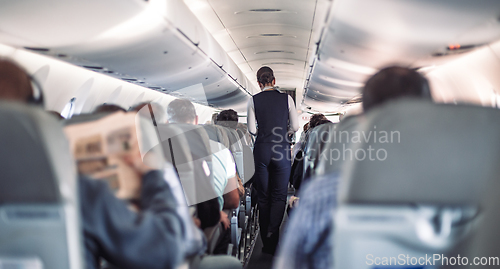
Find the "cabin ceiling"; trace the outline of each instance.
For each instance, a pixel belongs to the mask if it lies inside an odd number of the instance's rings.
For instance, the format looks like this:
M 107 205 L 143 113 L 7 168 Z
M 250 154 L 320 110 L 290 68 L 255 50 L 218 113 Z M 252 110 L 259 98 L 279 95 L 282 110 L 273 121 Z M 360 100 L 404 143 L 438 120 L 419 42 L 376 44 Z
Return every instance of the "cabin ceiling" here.
M 359 102 L 361 90 L 366 79 L 380 68 L 394 63 L 419 69 L 431 70 L 500 39 L 500 0 L 292 0 L 254 1 L 232 0 L 89 0 L 82 2 L 59 0 L 30 0 L 0 1 L 0 43 L 22 49 L 28 47 L 37 52 L 98 72 L 167 94 L 187 97 L 201 104 L 207 104 L 219 109 L 232 108 L 245 114 L 247 98 L 259 91 L 254 74 L 261 66 L 268 65 L 275 70 L 277 85 L 288 90 L 296 90 L 297 108 L 305 111 L 340 112 Z
M 414 68 L 435 67 L 458 58 L 475 49 L 500 39 L 500 0 L 471 1 L 467 0 L 379 0 L 289 1 L 285 0 L 265 1 L 188 0 L 183 0 L 226 51 L 251 82 L 255 84 L 255 73 L 262 65 L 270 65 L 276 72 L 277 83 L 280 87 L 297 89 L 297 105 L 298 109 L 326 112 L 339 112 L 360 101 L 360 93 L 366 79 L 380 68 L 392 64 L 397 64 Z M 447 48 L 451 45 L 461 45 L 462 50 L 452 51 Z M 318 51 L 315 43 L 321 40 Z
M 275 72 L 276 82 L 281 88 L 296 89 L 297 104 L 301 104 L 304 85 L 309 69 L 309 60 L 315 51 L 315 44 L 318 40 L 321 28 L 324 24 L 331 2 L 326 0 L 275 0 L 271 1 L 259 0 L 250 1 L 206 0 L 183 0 L 187 5 L 249 79 L 257 87 L 255 74 L 260 67 L 266 65 L 271 67 Z

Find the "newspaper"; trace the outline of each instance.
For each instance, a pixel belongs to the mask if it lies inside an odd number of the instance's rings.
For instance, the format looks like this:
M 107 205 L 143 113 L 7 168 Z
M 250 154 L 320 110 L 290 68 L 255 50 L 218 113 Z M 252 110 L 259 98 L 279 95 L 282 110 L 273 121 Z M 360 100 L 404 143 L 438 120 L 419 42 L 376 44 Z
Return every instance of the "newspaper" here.
M 126 200 L 132 200 L 140 198 L 141 178 L 132 168 L 125 164 L 122 157 L 129 154 L 139 154 L 140 128 L 136 128 L 136 115 L 132 113 L 117 112 L 98 120 L 70 125 L 65 127 L 65 131 L 70 143 L 71 150 L 77 163 L 78 172 L 107 182 L 118 198 Z

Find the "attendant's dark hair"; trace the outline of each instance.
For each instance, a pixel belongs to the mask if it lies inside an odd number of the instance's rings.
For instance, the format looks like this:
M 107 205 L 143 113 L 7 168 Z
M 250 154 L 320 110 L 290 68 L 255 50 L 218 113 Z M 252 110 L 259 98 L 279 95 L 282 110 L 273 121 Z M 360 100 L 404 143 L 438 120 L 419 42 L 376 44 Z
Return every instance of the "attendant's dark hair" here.
M 196 111 L 194 106 L 189 100 L 181 99 L 174 99 L 167 107 L 167 116 L 169 123 L 189 123 L 193 122 L 196 118 Z
M 216 120 L 216 124 L 219 125 L 230 128 L 235 129 L 237 128 L 238 122 L 238 116 L 237 112 L 231 109 L 227 110 L 225 110 L 220 112 L 217 117 Z
M 274 79 L 275 79 L 273 70 L 270 67 L 264 66 L 257 71 L 257 81 L 263 85 L 270 84 L 272 83 Z
M 380 70 L 367 81 L 363 89 L 362 100 L 362 105 L 365 112 L 389 100 L 404 97 L 414 97 L 419 98 L 432 99 L 429 84 L 426 78 L 416 71 L 405 67 L 392 66 Z

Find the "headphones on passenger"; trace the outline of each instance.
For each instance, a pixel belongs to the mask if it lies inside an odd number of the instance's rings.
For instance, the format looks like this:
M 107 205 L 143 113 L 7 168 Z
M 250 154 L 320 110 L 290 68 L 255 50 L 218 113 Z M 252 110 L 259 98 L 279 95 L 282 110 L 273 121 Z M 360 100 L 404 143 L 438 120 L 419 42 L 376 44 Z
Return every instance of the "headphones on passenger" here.
M 42 106 L 44 106 L 44 100 L 43 91 L 41 85 L 36 78 L 30 75 L 27 77 L 29 77 L 31 84 L 32 90 L 33 90 L 32 94 L 27 100 L 28 103 L 31 104 Z

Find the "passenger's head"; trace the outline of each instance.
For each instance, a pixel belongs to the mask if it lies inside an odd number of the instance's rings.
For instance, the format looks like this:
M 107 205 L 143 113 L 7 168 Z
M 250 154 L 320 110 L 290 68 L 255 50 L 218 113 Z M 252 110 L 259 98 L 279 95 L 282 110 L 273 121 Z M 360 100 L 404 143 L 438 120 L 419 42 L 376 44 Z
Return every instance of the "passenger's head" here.
M 93 113 L 112 113 L 120 111 L 121 112 L 127 112 L 125 109 L 117 105 L 113 104 L 102 104 L 94 109 Z
M 339 122 L 342 121 L 345 116 L 345 114 L 344 113 L 340 113 L 339 116 Z
M 40 88 L 36 90 L 38 91 L 34 91 L 32 84 L 32 80 L 28 74 L 25 70 L 15 63 L 9 60 L 5 59 L 0 59 L 0 99 L 22 102 L 38 104 L 43 104 L 43 96 Z
M 403 97 L 412 97 L 430 99 L 432 99 L 428 82 L 421 74 L 411 69 L 403 67 L 393 66 L 382 69 L 370 78 L 366 83 L 363 89 L 362 100 L 363 109 L 365 112 L 387 101 Z
M 309 129 L 312 129 L 321 124 L 326 123 L 324 122 L 329 120 L 323 114 L 319 113 L 312 115 L 309 122 Z
M 196 124 L 198 123 L 198 119 L 194 105 L 188 100 L 182 99 L 176 99 L 169 103 L 167 110 L 167 119 L 169 123 L 179 123 Z
M 216 124 L 217 122 L 218 113 L 214 113 L 212 114 L 212 118 L 211 122 L 212 124 Z
M 231 109 L 227 110 L 225 110 L 220 112 L 217 117 L 216 122 L 217 125 L 219 125 L 230 128 L 235 129 L 237 128 L 238 122 L 238 116 L 237 112 Z
M 308 131 L 310 127 L 310 123 L 308 122 L 306 123 L 305 123 L 303 127 L 303 131 L 304 133 Z
M 144 116 L 144 117 L 152 119 L 153 125 L 157 127 L 157 123 L 165 123 L 166 121 L 166 116 L 165 112 L 163 108 L 160 104 L 152 102 L 145 102 L 137 105 L 129 109 L 129 111 L 137 112 L 140 116 Z
M 267 86 L 274 86 L 275 82 L 274 72 L 273 71 L 270 67 L 264 66 L 265 67 L 261 67 L 257 72 L 257 80 L 261 89 L 262 89 Z

